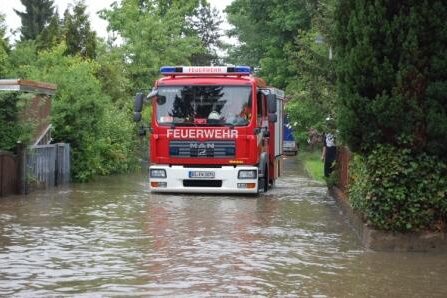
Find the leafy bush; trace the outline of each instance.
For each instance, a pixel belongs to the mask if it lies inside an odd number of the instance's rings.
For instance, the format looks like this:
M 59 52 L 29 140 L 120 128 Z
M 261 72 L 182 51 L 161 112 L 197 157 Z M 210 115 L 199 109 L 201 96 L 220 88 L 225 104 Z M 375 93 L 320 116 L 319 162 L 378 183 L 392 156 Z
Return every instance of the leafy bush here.
M 22 96 L 16 92 L 4 92 L 0 94 L 0 150 L 12 151 L 16 148 L 17 142 L 27 143 L 30 140 L 32 132 L 32 123 L 25 122 L 19 120 L 19 116 L 21 101 L 25 101 L 27 97 Z
M 4 78 L 3 77 L 7 71 L 8 67 L 9 68 L 7 64 L 8 62 L 8 56 L 4 48 L 1 47 L 1 43 L 0 46 L 0 78 Z
M 349 197 L 354 208 L 362 212 L 370 224 L 379 229 L 394 231 L 411 231 L 425 229 L 438 230 L 443 229 L 447 215 L 447 165 L 435 156 L 430 156 L 424 153 L 416 154 L 408 149 L 400 149 L 387 145 L 378 145 L 368 157 L 363 158 L 359 156 L 355 157 L 350 168 L 351 181 L 349 189 Z
M 57 84 L 57 90 L 52 103 L 52 122 L 54 126 L 54 132 L 53 136 L 56 142 L 66 142 L 71 144 L 72 150 L 72 178 L 76 181 L 87 181 L 96 175 L 104 175 L 121 172 L 128 171 L 136 161 L 133 156 L 135 145 L 135 130 L 134 125 L 131 121 L 131 111 L 129 107 L 116 108 L 110 98 L 102 90 L 102 86 L 97 77 L 99 66 L 96 62 L 79 57 L 65 56 L 65 46 L 61 45 L 50 51 L 40 53 L 38 59 L 29 68 L 28 77 Z
M 32 67 L 31 65 L 37 61 L 37 50 L 36 45 L 34 41 L 23 41 L 17 43 L 14 49 L 10 52 L 8 56 L 6 72 L 5 76 L 8 78 L 27 78 L 30 71 L 31 71 Z
M 18 115 L 16 100 L 17 102 L 17 97 L 16 93 L 2 93 L 0 96 L 0 127 L 2 128 L 0 131 L 0 150 L 10 150 L 14 148 L 18 138 L 19 132 L 19 128 L 15 125 L 17 122 L 17 113 Z
M 114 107 L 106 110 L 100 126 L 103 133 L 98 143 L 100 150 L 101 159 L 99 171 L 103 175 L 128 172 L 136 167 L 137 163 L 137 159 L 135 154 L 136 142 L 136 132 L 135 125 L 131 120 L 130 113 L 126 113 L 119 109 Z

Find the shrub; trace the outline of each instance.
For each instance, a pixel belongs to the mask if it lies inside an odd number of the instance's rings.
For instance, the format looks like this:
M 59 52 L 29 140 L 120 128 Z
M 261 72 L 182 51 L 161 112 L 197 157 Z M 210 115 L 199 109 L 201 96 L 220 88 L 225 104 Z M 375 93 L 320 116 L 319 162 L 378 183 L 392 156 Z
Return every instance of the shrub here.
M 355 156 L 350 168 L 351 181 L 349 189 L 349 198 L 354 208 L 362 212 L 369 223 L 379 229 L 404 232 L 424 229 L 437 230 L 443 229 L 447 214 L 447 165 L 435 156 L 430 156 L 424 153 L 417 154 L 408 149 L 400 149 L 387 145 L 378 145 L 368 157 Z
M 100 126 L 103 133 L 97 143 L 101 152 L 100 174 L 104 175 L 128 172 L 136 167 L 138 163 L 135 152 L 136 148 L 136 130 L 129 113 L 112 106 L 105 113 Z
M 41 52 L 36 62 L 30 66 L 29 77 L 57 84 L 57 90 L 52 103 L 52 123 L 54 127 L 53 137 L 56 142 L 66 142 L 71 144 L 72 152 L 72 178 L 76 181 L 88 181 L 96 175 L 105 175 L 128 171 L 135 162 L 134 153 L 135 143 L 134 139 L 135 133 L 134 125 L 131 121 L 131 109 L 126 106 L 120 108 L 115 106 L 109 96 L 103 93 L 101 82 L 97 79 L 98 64 L 91 60 L 85 60 L 80 57 L 64 56 L 65 47 L 63 44 L 47 52 Z
M 32 131 L 33 127 L 32 123 L 19 120 L 20 107 L 25 103 L 28 97 L 16 92 L 4 92 L 0 94 L 0 150 L 12 151 L 16 148 L 17 142 L 27 143 L 31 138 Z

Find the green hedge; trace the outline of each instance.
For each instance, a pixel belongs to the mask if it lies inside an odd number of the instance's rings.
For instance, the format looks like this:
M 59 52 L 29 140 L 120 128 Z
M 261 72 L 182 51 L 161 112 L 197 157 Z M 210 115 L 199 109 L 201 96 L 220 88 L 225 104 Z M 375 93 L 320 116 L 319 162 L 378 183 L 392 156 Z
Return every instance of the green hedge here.
M 356 156 L 351 164 L 350 170 L 351 180 L 349 191 L 349 198 L 354 208 L 362 212 L 368 222 L 378 229 L 401 232 L 423 230 L 444 230 L 447 217 L 447 165 L 437 157 L 428 155 L 424 153 L 415 154 L 410 149 L 398 149 L 392 146 L 378 145 L 367 158 Z
M 17 95 L 13 93 L 1 93 L 0 96 L 0 150 L 5 150 L 9 151 L 14 147 L 16 143 L 20 132 L 19 131 L 18 126 L 16 126 L 17 120 L 17 114 L 18 112 L 16 103 L 17 101 Z
M 32 131 L 32 123 L 21 121 L 19 121 L 19 114 L 21 106 L 23 105 L 26 99 L 26 95 L 22 95 L 16 92 L 0 92 L 0 150 L 10 151 L 14 151 L 18 142 L 25 143 L 30 140 Z

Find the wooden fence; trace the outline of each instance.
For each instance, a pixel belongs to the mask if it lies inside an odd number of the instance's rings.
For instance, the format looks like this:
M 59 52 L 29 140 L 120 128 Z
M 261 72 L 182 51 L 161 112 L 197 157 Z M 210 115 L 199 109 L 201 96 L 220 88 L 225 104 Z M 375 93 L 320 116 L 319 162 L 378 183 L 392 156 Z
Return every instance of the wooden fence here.
M 337 162 L 336 162 L 338 174 L 339 174 L 338 188 L 345 194 L 346 194 L 347 189 L 349 181 L 349 163 L 352 157 L 352 153 L 351 152 L 348 148 L 344 146 L 341 146 L 337 148 Z
M 69 183 L 70 181 L 70 176 L 71 166 L 70 159 L 71 161 L 70 154 L 71 151 L 70 144 L 60 143 L 61 144 L 57 144 L 56 173 L 56 185 L 64 185 Z
M 0 151 L 0 197 L 5 196 L 11 194 L 16 194 L 18 190 L 18 158 L 13 154 L 9 152 Z
M 70 145 L 68 144 L 58 143 L 60 144 L 42 145 L 31 146 L 28 151 L 27 158 L 27 174 L 28 183 L 34 186 L 47 188 L 68 183 L 70 179 Z
M 30 146 L 23 154 L 20 153 L 16 156 L 8 152 L 0 152 L 0 197 L 12 194 L 25 194 L 37 188 L 49 188 L 54 186 L 66 184 L 70 182 L 70 144 L 59 143 L 58 144 Z

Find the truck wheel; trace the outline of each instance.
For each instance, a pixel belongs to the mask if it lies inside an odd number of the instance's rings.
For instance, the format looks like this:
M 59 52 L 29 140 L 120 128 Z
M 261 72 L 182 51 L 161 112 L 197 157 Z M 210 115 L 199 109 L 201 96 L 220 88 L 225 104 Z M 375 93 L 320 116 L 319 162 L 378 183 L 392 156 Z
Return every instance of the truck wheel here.
M 269 181 L 268 174 L 268 168 L 269 167 L 265 166 L 264 171 L 264 176 L 258 178 L 258 193 L 263 192 L 267 192 L 268 188 Z
M 267 166 L 265 168 L 264 183 L 264 192 L 267 192 L 269 188 L 269 174 L 268 170 L 269 170 Z

